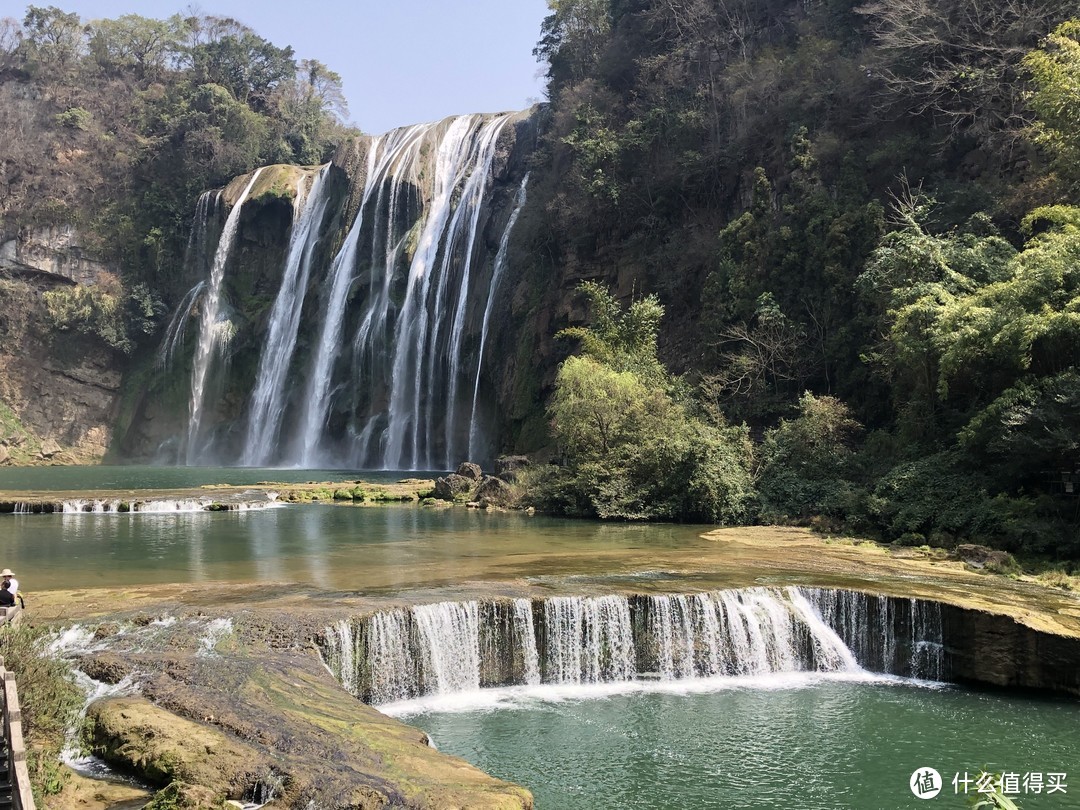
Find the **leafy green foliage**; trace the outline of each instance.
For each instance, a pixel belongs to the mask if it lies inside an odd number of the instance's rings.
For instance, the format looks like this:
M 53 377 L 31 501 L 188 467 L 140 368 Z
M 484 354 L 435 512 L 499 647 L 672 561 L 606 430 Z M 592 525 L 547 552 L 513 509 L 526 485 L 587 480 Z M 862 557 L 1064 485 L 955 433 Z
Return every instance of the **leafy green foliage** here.
M 13 145 L 1 177 L 0 215 L 13 229 L 54 223 L 77 224 L 88 253 L 119 266 L 122 288 L 115 303 L 97 292 L 81 293 L 79 302 L 53 295 L 52 311 L 66 329 L 95 334 L 125 352 L 155 328 L 159 300 L 173 300 L 191 282 L 175 271 L 182 263 L 192 211 L 198 195 L 260 165 L 282 162 L 319 163 L 327 159 L 346 132 L 340 121 L 346 113 L 339 75 L 315 60 L 295 61 L 291 48 L 274 45 L 234 19 L 192 13 L 157 20 L 133 14 L 87 22 L 58 8 L 29 7 L 23 22 L 0 30 L 0 59 L 9 67 L 0 76 L 0 83 L 24 83 L 32 86 L 12 88 L 12 97 L 41 99 L 16 116 L 0 117 L 0 139 Z M 23 114 L 36 116 L 41 137 L 25 138 Z M 114 314 L 136 320 L 122 329 L 112 322 Z
M 781 420 L 778 427 L 766 433 L 761 449 L 761 464 L 758 476 L 758 488 L 766 515 L 808 518 L 814 515 L 845 516 L 853 510 L 857 496 L 852 480 L 855 475 L 855 454 L 863 427 L 851 416 L 850 409 L 837 399 L 830 397 L 816 397 L 807 392 L 800 400 L 800 415 L 793 420 Z
M 748 519 L 754 495 L 749 470 L 753 455 L 746 430 L 710 424 L 694 416 L 672 395 L 678 390 L 656 358 L 656 333 L 664 311 L 654 299 L 643 299 L 622 310 L 611 295 L 595 284 L 587 283 L 580 288 L 592 303 L 593 326 L 562 331 L 561 336 L 581 339 L 584 355 L 569 358 L 561 365 L 549 411 L 553 432 L 568 462 L 561 473 L 541 482 L 541 500 L 556 511 L 624 520 L 667 519 L 730 523 Z
M 56 123 L 61 126 L 85 131 L 89 129 L 93 116 L 88 110 L 80 107 L 72 107 L 55 116 Z
M 1034 126 L 1037 140 L 1054 153 L 1058 172 L 1076 188 L 1080 181 L 1080 124 L 1075 111 L 1080 107 L 1080 19 L 1072 19 L 1063 23 L 1047 36 L 1042 47 L 1032 50 L 1024 59 L 1024 66 L 1030 74 L 1034 88 L 1028 102 L 1039 117 Z
M 764 517 L 815 521 L 891 540 L 992 543 L 1008 549 L 1076 556 L 1077 512 L 1061 481 L 1078 465 L 1078 236 L 1077 26 L 1069 3 L 1017 4 L 988 13 L 975 1 L 813 4 L 644 0 L 605 3 L 553 3 L 537 53 L 549 60 L 550 127 L 539 162 L 549 166 L 530 199 L 552 222 L 534 237 L 538 280 L 561 263 L 590 278 L 653 292 L 669 316 L 654 346 L 700 397 L 694 404 L 663 371 L 640 389 L 620 372 L 640 373 L 609 337 L 620 311 L 594 299 L 594 327 L 570 331 L 597 366 L 564 365 L 553 401 L 553 427 L 566 443 L 568 471 L 586 469 L 573 452 L 588 453 L 595 494 L 566 501 L 580 512 L 649 513 L 628 446 L 647 447 L 650 430 L 677 443 L 683 418 L 720 426 L 744 420 L 761 437 L 755 481 Z M 568 409 L 571 393 L 576 404 L 608 408 L 607 419 Z M 565 492 L 584 493 L 587 481 L 576 478 Z M 601 422 L 620 438 L 604 442 Z M 668 448 L 649 447 L 659 464 Z
M 91 286 L 78 285 L 73 287 L 64 287 L 44 292 L 46 307 L 54 328 L 61 332 L 70 332 L 99 338 L 112 348 L 127 353 L 133 347 L 127 336 L 121 294 L 115 289 L 111 291 L 99 285 Z

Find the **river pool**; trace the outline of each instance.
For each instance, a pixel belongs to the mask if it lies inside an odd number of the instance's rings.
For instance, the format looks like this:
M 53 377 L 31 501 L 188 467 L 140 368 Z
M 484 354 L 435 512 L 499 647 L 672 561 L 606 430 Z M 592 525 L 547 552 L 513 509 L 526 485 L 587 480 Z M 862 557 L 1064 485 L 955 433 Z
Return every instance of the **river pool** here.
M 748 679 L 701 679 L 673 684 L 639 682 L 606 686 L 510 688 L 393 707 L 393 711 L 429 733 L 437 747 L 533 790 L 540 810 L 615 808 L 879 808 L 967 806 L 951 780 L 987 768 L 1018 774 L 1023 810 L 1080 808 L 1080 702 L 1015 694 L 981 692 L 870 675 L 789 673 Z M 819 569 L 789 570 L 752 550 L 739 558 L 736 546 L 702 538 L 702 526 L 613 525 L 456 508 L 409 506 L 296 505 L 223 513 L 0 515 L 0 565 L 15 569 L 26 591 L 193 583 L 278 583 L 324 593 L 389 595 L 429 602 L 435 589 L 453 590 L 470 583 L 516 583 L 554 592 L 610 593 L 621 588 L 677 593 L 708 588 L 811 582 L 825 586 L 838 557 L 809 550 Z M 414 475 L 316 471 L 115 468 L 38 468 L 0 471 L 0 488 L 63 492 L 185 487 L 225 483 L 243 486 L 266 480 L 393 480 Z M 945 787 L 935 800 L 918 800 L 908 786 L 912 773 L 929 767 L 941 773 Z M 848 564 L 867 569 L 885 557 L 860 555 L 849 547 Z M 1030 775 L 1025 795 L 1023 776 L 1036 773 L 1044 778 L 1043 792 L 1034 794 Z M 1048 790 L 1051 774 L 1065 773 L 1066 792 Z M 952 572 L 941 581 L 966 589 L 968 580 Z M 913 585 L 922 580 L 905 574 L 900 579 Z

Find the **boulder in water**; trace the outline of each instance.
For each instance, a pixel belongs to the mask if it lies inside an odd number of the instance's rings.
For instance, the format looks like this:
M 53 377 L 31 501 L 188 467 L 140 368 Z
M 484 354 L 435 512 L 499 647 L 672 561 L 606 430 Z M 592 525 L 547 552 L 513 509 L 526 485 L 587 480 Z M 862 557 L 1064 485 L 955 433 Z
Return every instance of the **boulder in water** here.
M 455 473 L 436 479 L 434 491 L 435 497 L 445 500 L 456 500 L 467 499 L 475 483 L 472 479 Z
M 503 507 L 511 505 L 514 499 L 514 491 L 508 483 L 495 476 L 485 476 L 477 490 L 476 497 L 480 504 L 486 506 L 490 505 Z
M 483 475 L 482 468 L 477 464 L 470 462 L 461 462 L 455 474 L 478 482 L 482 479 Z

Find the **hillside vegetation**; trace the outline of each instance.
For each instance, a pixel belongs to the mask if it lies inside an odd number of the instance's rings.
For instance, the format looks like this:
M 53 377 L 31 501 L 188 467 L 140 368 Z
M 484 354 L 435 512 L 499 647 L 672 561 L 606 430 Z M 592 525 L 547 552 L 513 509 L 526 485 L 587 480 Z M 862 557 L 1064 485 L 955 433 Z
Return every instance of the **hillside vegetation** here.
M 54 300 L 50 307 L 60 329 L 79 329 L 102 338 L 113 348 L 128 353 L 157 328 L 165 305 L 172 305 L 190 284 L 179 276 L 194 205 L 201 191 L 226 185 L 235 176 L 270 163 L 314 164 L 325 161 L 347 133 L 340 121 L 347 114 L 339 76 L 317 60 L 295 60 L 292 48 L 274 45 L 234 19 L 203 14 L 177 15 L 161 21 L 132 14 L 90 22 L 56 7 L 29 6 L 23 20 L 0 19 L 0 139 L 7 145 L 0 170 L 0 236 L 10 238 L 21 229 L 59 224 L 77 226 L 91 255 L 119 269 L 119 287 L 78 293 L 79 300 Z
M 548 60 L 552 123 L 542 156 L 543 180 L 533 199 L 545 212 L 528 233 L 539 277 L 563 265 L 622 292 L 629 316 L 650 300 L 662 361 L 680 376 L 660 386 L 682 404 L 646 403 L 625 374 L 652 391 L 647 374 L 597 353 L 595 336 L 584 340 L 580 354 L 562 365 L 549 415 L 568 466 L 558 493 L 570 511 L 621 517 L 666 516 L 809 520 L 913 544 L 971 541 L 1076 558 L 1080 553 L 1080 505 L 1072 482 L 1080 464 L 1080 208 L 1080 24 L 1066 1 L 983 3 L 976 0 L 790 3 L 690 0 L 551 0 L 538 54 Z M 714 512 L 705 493 L 689 509 L 652 497 L 655 481 L 714 461 L 669 458 L 653 444 L 687 429 L 659 426 L 672 408 L 717 432 L 744 426 L 743 439 L 727 442 L 726 456 L 752 476 L 756 496 L 734 511 Z M 651 414 L 624 429 L 623 443 L 581 441 L 582 401 L 613 403 L 620 396 Z M 591 287 L 595 324 L 608 323 L 613 299 L 599 304 Z M 635 476 L 626 455 L 648 459 L 653 468 Z M 751 454 L 739 451 L 748 435 L 758 438 Z

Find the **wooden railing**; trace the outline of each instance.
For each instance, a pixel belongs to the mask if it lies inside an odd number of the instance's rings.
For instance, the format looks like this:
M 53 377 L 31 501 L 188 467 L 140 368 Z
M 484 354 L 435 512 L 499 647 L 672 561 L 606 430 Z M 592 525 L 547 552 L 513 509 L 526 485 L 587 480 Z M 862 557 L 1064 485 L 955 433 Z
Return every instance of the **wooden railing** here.
M 7 742 L 10 780 L 12 791 L 12 807 L 16 810 L 37 810 L 31 788 L 25 743 L 22 728 L 21 712 L 14 674 L 4 666 L 2 656 L 0 656 L 0 682 L 2 682 L 2 717 L 4 738 Z M 17 615 L 11 620 L 17 620 Z

